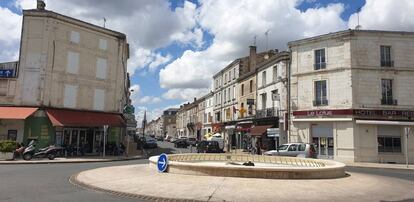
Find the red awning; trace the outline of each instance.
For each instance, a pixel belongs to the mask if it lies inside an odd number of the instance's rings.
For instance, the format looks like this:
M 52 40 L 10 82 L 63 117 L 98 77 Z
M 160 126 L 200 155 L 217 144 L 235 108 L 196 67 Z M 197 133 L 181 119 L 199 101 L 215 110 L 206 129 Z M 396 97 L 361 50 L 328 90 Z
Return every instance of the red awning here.
M 261 126 L 256 126 L 252 128 L 250 133 L 251 133 L 252 136 L 260 136 L 264 134 L 265 133 L 267 129 L 272 127 L 272 125 L 265 125 Z
M 80 127 L 101 127 L 104 125 L 115 127 L 121 127 L 126 125 L 123 119 L 120 114 L 108 113 L 98 112 L 76 111 L 69 110 L 47 109 L 46 112 L 54 127 L 55 126 Z
M 25 119 L 36 111 L 38 110 L 38 108 L 22 107 L 0 107 L 0 119 L 20 119 L 24 120 Z

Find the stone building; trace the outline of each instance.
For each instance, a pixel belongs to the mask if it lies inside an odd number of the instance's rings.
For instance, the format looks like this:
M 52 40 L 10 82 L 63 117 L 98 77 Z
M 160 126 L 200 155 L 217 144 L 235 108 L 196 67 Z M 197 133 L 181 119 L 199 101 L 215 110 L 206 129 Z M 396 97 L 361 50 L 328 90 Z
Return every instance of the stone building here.
M 409 161 L 414 163 L 414 140 L 412 131 L 414 111 L 414 102 L 412 98 L 414 94 L 414 62 L 412 55 L 414 48 L 414 33 L 409 32 L 358 30 L 347 30 L 295 41 L 287 43 L 292 53 L 291 69 L 291 103 L 292 115 L 290 129 L 289 142 L 312 142 L 316 144 L 319 157 L 333 159 L 346 162 L 392 162 L 401 163 L 405 162 L 406 152 L 406 145 L 408 145 Z M 411 129 L 407 139 L 406 131 Z
M 269 150 L 275 149 L 279 145 L 287 142 L 287 123 L 284 117 L 287 116 L 287 102 L 288 104 L 287 95 L 288 80 L 287 69 L 289 65 L 290 52 L 280 52 L 272 56 L 260 64 L 258 64 L 256 76 L 257 90 L 256 92 L 257 96 L 257 108 L 254 123 L 254 127 L 251 131 L 251 135 L 256 138 L 262 148 Z M 251 144 L 256 146 L 256 141 Z
M 12 132 L 11 136 L 18 136 L 14 139 L 25 142 L 29 139 L 39 139 L 39 146 L 51 144 L 79 147 L 83 145 L 86 153 L 97 153 L 102 142 L 103 126 L 109 125 L 108 142 L 117 143 L 123 140 L 123 134 L 125 134 L 125 121 L 122 114 L 129 101 L 129 94 L 127 74 L 127 60 L 129 56 L 129 49 L 125 34 L 114 31 L 69 17 L 46 9 L 43 1 L 38 1 L 37 9 L 23 10 L 23 18 L 20 53 L 18 65 L 14 67 L 15 76 L 7 80 L 7 93 L 0 94 L 1 107 L 0 114 L 6 113 L 10 116 L 0 118 L 11 120 L 13 124 L 2 124 L 0 132 L 2 136 L 5 131 Z M 1 79 L 0 86 L 4 87 L 5 81 Z
M 204 105 L 203 122 L 202 133 L 202 137 L 203 137 L 207 134 L 211 134 L 212 132 L 212 128 L 214 109 L 213 111 L 214 105 L 214 99 L 213 92 L 211 92 L 204 96 L 204 102 L 203 100 Z
M 164 111 L 162 117 L 161 115 L 161 119 L 163 119 L 163 133 L 160 135 L 165 138 L 168 134 L 168 136 L 176 137 L 176 131 L 177 133 L 176 126 L 176 116 L 178 109 L 174 108 L 171 108 Z

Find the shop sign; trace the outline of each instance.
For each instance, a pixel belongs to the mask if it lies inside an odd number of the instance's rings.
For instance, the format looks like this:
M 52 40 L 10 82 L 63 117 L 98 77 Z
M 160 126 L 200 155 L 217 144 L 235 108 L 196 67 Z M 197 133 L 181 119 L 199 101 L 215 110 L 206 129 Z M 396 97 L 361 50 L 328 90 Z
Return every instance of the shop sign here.
M 278 137 L 280 136 L 280 132 L 279 128 L 268 128 L 266 132 L 267 132 L 267 137 Z
M 358 110 L 354 110 L 354 115 L 359 116 L 393 116 L 410 117 L 414 117 L 414 111 L 410 111 L 392 110 L 364 110 L 356 109 Z
M 324 116 L 345 115 L 351 115 L 363 117 L 379 117 L 383 116 L 390 117 L 388 116 L 403 117 L 414 117 L 414 111 L 392 110 L 379 110 L 359 109 L 339 109 L 335 110 L 322 110 L 300 111 L 294 111 L 293 114 L 294 116 L 298 116 L 317 117 Z

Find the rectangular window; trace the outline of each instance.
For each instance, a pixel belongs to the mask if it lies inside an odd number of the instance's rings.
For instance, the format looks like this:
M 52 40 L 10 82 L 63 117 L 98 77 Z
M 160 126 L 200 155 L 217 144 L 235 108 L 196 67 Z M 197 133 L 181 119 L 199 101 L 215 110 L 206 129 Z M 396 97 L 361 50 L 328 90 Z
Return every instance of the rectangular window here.
M 242 84 L 241 87 L 241 96 L 244 96 L 244 84 Z
M 223 97 L 224 99 L 223 98 L 225 104 L 227 102 L 226 95 L 227 97 L 226 89 L 224 89 Z
M 230 86 L 227 91 L 228 93 L 228 97 L 227 95 L 228 101 L 229 103 L 231 99 L 231 93 L 230 89 L 231 91 Z
M 233 98 L 232 96 L 233 100 L 236 98 L 236 88 L 237 87 L 233 86 Z
M 263 71 L 262 74 L 262 86 L 263 88 L 266 84 L 266 71 Z
M 77 93 L 77 86 L 65 84 L 64 87 L 64 97 L 63 106 L 66 108 L 74 108 L 76 107 Z
M 253 80 L 249 80 L 251 81 L 248 83 L 250 83 L 249 87 L 250 89 L 250 93 L 254 92 L 253 91 Z
M 378 152 L 388 152 L 401 153 L 401 138 L 399 137 L 393 137 L 379 136 L 378 139 Z
M 233 75 L 234 75 L 233 79 L 236 79 L 236 68 L 234 68 L 233 71 Z
M 394 100 L 393 97 L 393 90 L 392 92 L 393 86 L 392 87 L 393 80 L 391 79 L 381 79 L 382 96 L 381 103 L 383 105 L 397 105 L 397 100 Z
M 105 79 L 107 78 L 107 60 L 103 58 L 97 58 L 96 67 L 96 78 Z
M 102 110 L 100 111 L 104 110 L 105 96 L 105 90 L 101 89 L 95 89 L 94 92 L 94 102 L 93 109 L 96 110 Z
M 327 95 L 327 91 L 326 80 L 322 80 L 320 81 L 315 81 L 315 100 L 313 101 L 313 105 L 315 106 L 319 106 L 328 105 Z
M 265 110 L 266 108 L 266 103 L 267 97 L 266 93 L 264 93 L 261 95 L 262 99 L 262 109 Z
M 226 85 L 227 81 L 227 74 L 225 72 L 225 77 L 224 82 Z
M 79 44 L 80 40 L 80 36 L 79 32 L 73 31 L 71 31 L 70 36 L 70 41 L 74 43 Z
M 79 66 L 79 53 L 69 51 L 67 55 L 67 70 L 66 68 L 67 73 L 78 74 Z
M 99 39 L 99 49 L 103 50 L 107 50 L 107 40 L 103 39 Z
M 381 62 L 381 67 L 393 67 L 394 65 L 392 60 L 391 59 L 391 46 L 380 46 Z
M 277 70 L 277 66 L 274 66 L 273 69 L 273 81 L 276 82 L 277 80 L 277 75 L 278 77 L 277 73 L 278 74 Z
M 319 49 L 314 51 L 315 59 L 314 69 L 317 70 L 321 69 L 325 69 L 326 67 L 325 53 L 325 49 Z

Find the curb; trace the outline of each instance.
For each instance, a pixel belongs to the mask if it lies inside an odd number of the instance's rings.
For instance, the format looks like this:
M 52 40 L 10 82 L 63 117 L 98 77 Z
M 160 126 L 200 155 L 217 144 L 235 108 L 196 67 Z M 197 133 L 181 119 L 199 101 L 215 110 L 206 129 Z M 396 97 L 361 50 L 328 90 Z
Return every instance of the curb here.
M 140 157 L 129 158 L 115 159 L 110 159 L 92 160 L 74 161 L 22 161 L 18 162 L 10 161 L 0 162 L 0 165 L 18 165 L 20 164 L 24 165 L 31 164 L 59 164 L 78 163 L 97 163 L 106 162 L 125 161 L 129 161 L 134 160 L 145 159 L 144 156 L 140 156 Z
M 404 168 L 388 167 L 380 167 L 370 166 L 354 165 L 346 165 L 345 168 L 364 168 L 375 169 L 382 170 L 380 169 L 391 170 L 408 171 L 414 171 L 414 169 L 412 168 Z
M 118 197 L 122 198 L 137 199 L 152 201 L 162 201 L 162 202 L 166 201 L 171 202 L 201 202 L 200 200 L 184 199 L 173 198 L 161 197 L 152 196 L 146 195 L 129 193 L 125 192 L 115 191 L 108 189 L 101 188 L 87 184 L 77 180 L 77 177 L 81 172 L 78 173 L 73 175 L 69 177 L 69 182 L 73 185 L 80 188 L 93 191 L 109 194 Z

